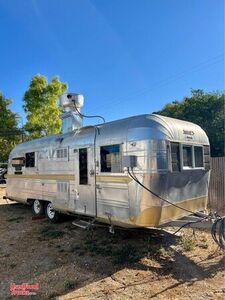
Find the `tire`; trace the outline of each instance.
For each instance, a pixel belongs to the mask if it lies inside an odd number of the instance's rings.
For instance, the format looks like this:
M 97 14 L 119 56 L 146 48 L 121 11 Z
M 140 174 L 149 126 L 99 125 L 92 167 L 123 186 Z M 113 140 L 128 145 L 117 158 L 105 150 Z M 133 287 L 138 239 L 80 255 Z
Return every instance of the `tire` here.
M 37 199 L 33 201 L 32 206 L 32 211 L 34 215 L 39 216 L 44 214 L 44 205 L 43 201 L 41 201 Z
M 45 207 L 45 214 L 48 219 L 51 223 L 55 223 L 59 221 L 60 217 L 60 213 L 54 210 L 53 207 L 52 203 L 50 202 L 48 202 Z

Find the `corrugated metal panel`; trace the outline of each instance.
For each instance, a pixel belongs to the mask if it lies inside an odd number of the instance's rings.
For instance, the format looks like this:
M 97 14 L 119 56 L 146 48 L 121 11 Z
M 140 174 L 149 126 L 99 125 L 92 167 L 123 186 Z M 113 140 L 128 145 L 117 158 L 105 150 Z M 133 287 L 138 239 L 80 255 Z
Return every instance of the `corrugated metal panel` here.
M 213 210 L 218 212 L 220 214 L 225 213 L 225 161 L 225 157 L 214 157 L 210 159 L 211 167 L 211 175 L 209 187 L 209 208 Z

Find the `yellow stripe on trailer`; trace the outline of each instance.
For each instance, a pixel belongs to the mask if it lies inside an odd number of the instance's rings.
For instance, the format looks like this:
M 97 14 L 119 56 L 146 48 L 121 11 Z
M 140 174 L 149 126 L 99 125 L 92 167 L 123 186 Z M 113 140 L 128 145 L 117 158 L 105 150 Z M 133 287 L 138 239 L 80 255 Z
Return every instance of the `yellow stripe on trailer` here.
M 21 174 L 9 174 L 8 173 L 7 178 L 25 179 L 38 179 L 55 180 L 75 180 L 75 175 L 61 174 L 33 174 L 29 175 Z

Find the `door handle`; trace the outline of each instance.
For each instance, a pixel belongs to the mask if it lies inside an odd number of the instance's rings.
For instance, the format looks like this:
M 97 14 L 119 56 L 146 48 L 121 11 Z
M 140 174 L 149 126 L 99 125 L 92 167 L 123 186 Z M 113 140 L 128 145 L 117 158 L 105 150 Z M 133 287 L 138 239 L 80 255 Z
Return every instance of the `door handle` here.
M 89 175 L 92 176 L 96 173 L 95 172 L 92 168 L 89 172 Z

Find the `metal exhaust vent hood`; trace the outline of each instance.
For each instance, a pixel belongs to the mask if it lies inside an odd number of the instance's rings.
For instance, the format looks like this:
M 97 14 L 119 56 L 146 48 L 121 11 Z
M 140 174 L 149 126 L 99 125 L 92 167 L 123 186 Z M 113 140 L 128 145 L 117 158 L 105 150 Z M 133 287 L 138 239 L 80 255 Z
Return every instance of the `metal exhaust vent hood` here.
M 59 103 L 60 107 L 62 107 L 63 113 L 61 114 L 62 124 L 62 133 L 65 133 L 70 132 L 83 126 L 83 119 L 80 113 L 81 109 L 82 108 L 84 103 L 84 99 L 83 95 L 75 93 L 65 93 L 60 96 Z

